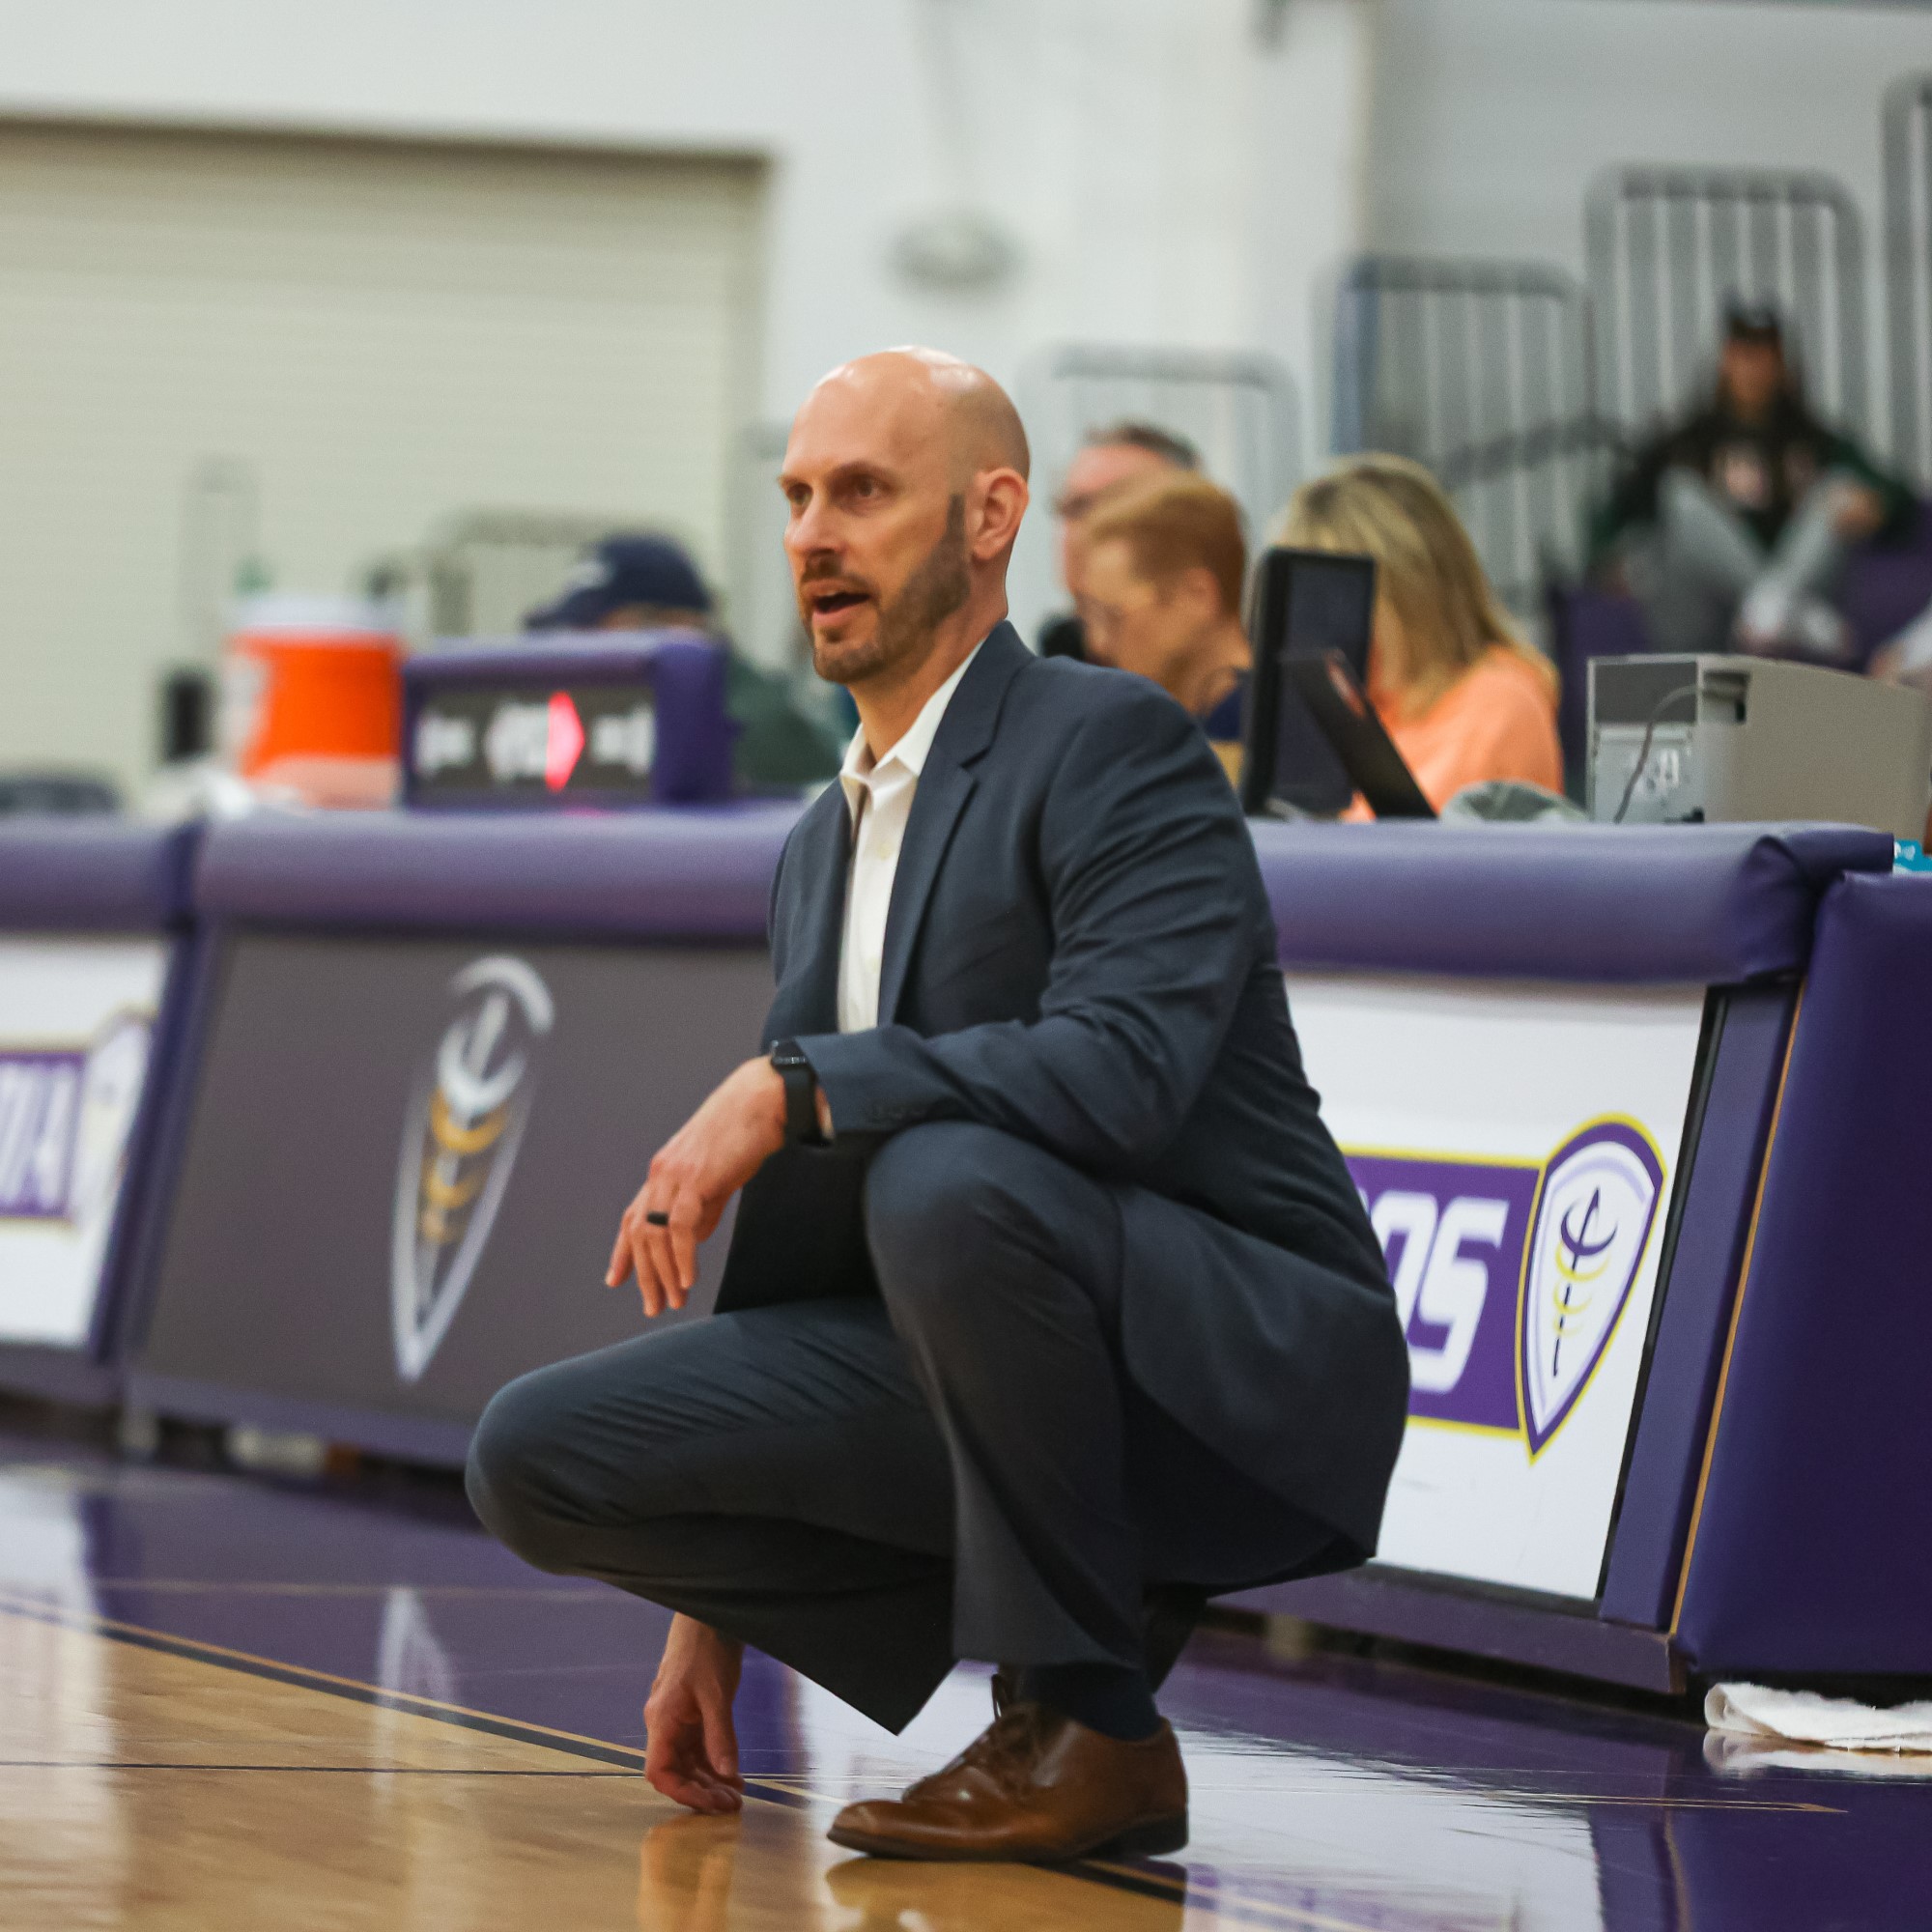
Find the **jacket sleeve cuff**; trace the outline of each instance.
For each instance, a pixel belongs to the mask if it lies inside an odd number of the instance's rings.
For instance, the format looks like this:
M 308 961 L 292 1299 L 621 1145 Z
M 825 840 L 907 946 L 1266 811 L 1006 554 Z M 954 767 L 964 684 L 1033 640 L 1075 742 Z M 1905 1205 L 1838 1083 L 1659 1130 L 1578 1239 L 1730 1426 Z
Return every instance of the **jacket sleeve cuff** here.
M 898 1066 L 878 1029 L 847 1034 L 823 1034 L 799 1037 L 796 1045 L 809 1061 L 831 1114 L 834 1140 L 857 1134 L 871 1135 L 889 1134 L 925 1118 L 927 1109 L 908 1091 L 904 1068 Z

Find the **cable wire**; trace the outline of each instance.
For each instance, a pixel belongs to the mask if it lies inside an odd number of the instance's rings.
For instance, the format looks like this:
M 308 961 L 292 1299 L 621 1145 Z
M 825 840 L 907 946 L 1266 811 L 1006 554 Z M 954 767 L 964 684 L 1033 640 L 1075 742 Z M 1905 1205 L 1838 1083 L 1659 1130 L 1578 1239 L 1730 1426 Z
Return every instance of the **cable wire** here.
M 1655 704 L 1647 721 L 1635 762 L 1612 823 L 1622 824 L 1637 785 L 1647 766 L 1655 731 L 1663 712 L 1673 703 L 1686 696 L 1695 696 L 1700 687 L 1695 681 L 1674 688 Z

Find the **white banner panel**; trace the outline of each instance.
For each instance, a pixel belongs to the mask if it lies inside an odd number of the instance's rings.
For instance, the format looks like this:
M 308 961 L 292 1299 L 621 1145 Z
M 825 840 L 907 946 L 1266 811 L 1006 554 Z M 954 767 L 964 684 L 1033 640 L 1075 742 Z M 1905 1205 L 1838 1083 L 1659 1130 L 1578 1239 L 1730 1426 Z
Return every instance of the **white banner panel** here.
M 127 1142 L 145 1086 L 152 1034 L 166 970 L 166 946 L 159 940 L 25 939 L 0 938 L 0 1341 L 76 1347 L 86 1342 L 99 1292 L 101 1262 L 122 1188 Z
M 1634 1406 L 1700 1032 L 1703 988 L 1560 989 L 1516 983 L 1289 975 L 1290 1001 L 1309 1070 L 1388 1257 L 1411 1353 L 1410 1421 L 1392 1485 L 1378 1557 L 1393 1565 L 1587 1599 L 1596 1596 Z

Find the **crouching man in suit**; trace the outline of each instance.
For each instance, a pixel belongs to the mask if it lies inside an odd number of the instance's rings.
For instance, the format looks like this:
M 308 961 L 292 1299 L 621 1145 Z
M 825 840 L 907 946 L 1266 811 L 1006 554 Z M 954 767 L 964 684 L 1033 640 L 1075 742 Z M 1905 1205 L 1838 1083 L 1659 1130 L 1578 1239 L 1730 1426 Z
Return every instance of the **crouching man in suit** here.
M 1406 1356 L 1379 1248 L 1302 1070 L 1255 852 L 1219 763 L 1186 712 L 1144 679 L 1029 653 L 1006 619 L 1005 573 L 1027 500 L 1028 445 L 1011 402 L 982 372 L 929 351 L 868 355 L 825 377 L 797 414 L 783 463 L 788 552 L 818 673 L 850 689 L 862 721 L 840 775 L 792 832 L 773 890 L 769 1053 L 738 1067 L 658 1153 L 617 1236 L 609 1280 L 636 1273 L 647 1316 L 684 1305 L 700 1245 L 744 1190 L 715 1316 L 531 1374 L 498 1394 L 475 1433 L 469 1490 L 484 1523 L 538 1567 L 602 1578 L 677 1612 L 646 1710 L 650 1780 L 693 1809 L 726 1811 L 740 1803 L 731 1704 L 749 1642 L 891 1727 L 903 1727 L 959 1658 L 996 1662 L 994 1723 L 957 1760 L 893 1800 L 849 1804 L 830 1833 L 843 1847 L 906 1858 L 1045 1860 L 1178 1849 L 1186 1839 L 1186 1776 L 1153 1693 L 1208 1595 L 1359 1563 L 1372 1551 L 1406 1410 Z

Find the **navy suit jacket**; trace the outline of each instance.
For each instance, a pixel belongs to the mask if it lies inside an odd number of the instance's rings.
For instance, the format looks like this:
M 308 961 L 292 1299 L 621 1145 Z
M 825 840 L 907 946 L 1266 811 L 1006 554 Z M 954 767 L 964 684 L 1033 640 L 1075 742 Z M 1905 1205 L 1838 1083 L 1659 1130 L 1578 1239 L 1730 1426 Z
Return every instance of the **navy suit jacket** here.
M 718 1307 L 726 1310 L 873 1288 L 862 1216 L 866 1157 L 882 1137 L 928 1121 L 974 1121 L 1033 1143 L 1121 1189 L 1126 1237 L 1121 1308 L 1122 1355 L 1136 1382 L 1198 1438 L 1345 1539 L 1338 1562 L 1372 1553 L 1406 1412 L 1407 1357 L 1378 1243 L 1304 1074 L 1277 959 L 1275 928 L 1251 838 L 1224 772 L 1193 720 L 1149 681 L 1065 660 L 1036 659 L 1004 622 L 989 637 L 952 697 L 920 780 L 892 890 L 876 1029 L 838 1034 L 836 995 L 851 839 L 847 805 L 836 784 L 811 805 L 788 839 L 774 885 L 770 931 L 778 987 L 764 1037 L 799 1039 L 831 1105 L 836 1144 L 774 1155 L 744 1192 Z

